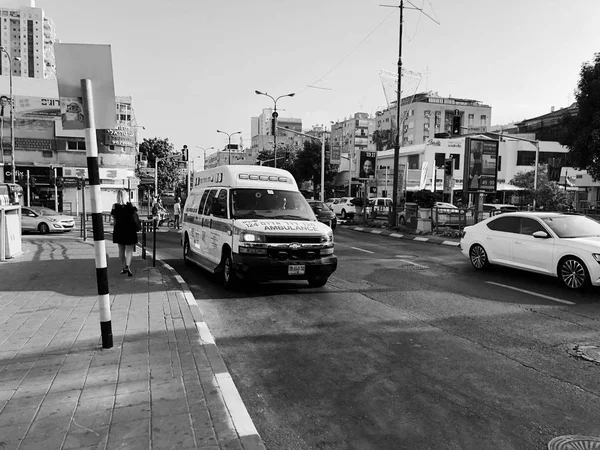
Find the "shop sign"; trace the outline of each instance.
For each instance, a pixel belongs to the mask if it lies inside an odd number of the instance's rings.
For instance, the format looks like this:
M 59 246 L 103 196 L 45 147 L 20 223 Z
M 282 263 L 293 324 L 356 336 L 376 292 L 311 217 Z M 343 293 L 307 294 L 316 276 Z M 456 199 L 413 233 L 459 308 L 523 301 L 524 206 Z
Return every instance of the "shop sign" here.
M 120 127 L 116 129 L 110 129 L 104 130 L 104 144 L 107 146 L 114 145 L 112 146 L 129 147 L 135 147 L 135 137 L 133 132 L 127 127 Z

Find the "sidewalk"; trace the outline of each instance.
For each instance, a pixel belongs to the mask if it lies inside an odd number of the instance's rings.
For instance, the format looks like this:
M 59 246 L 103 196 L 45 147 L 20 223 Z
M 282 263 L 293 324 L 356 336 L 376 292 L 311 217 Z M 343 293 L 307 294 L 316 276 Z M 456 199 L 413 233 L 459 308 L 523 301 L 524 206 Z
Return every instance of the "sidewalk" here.
M 460 247 L 460 239 L 458 238 L 427 234 L 428 235 L 410 234 L 408 231 L 406 232 L 393 231 L 385 228 L 375 228 L 366 226 L 354 225 L 341 225 L 346 229 L 355 231 L 392 237 L 393 238 L 409 240 L 456 247 Z
M 246 410 L 193 297 L 181 277 L 158 261 L 156 267 L 152 268 L 152 259 L 142 260 L 139 246 L 132 265 L 133 277 L 121 275 L 117 247 L 106 237 L 114 348 L 102 349 L 101 343 L 93 243 L 91 234 L 86 243 L 74 231 L 61 237 L 28 235 L 23 238 L 23 254 L 0 265 L 0 449 L 208 449 L 265 449 Z

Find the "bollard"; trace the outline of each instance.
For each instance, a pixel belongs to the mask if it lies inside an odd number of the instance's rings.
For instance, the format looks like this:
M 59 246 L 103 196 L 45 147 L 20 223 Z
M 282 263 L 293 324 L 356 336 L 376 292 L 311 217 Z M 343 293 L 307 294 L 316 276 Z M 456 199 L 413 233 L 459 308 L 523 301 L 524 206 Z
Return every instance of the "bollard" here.
M 157 225 L 157 221 L 155 218 L 153 221 L 153 267 L 157 266 L 156 265 L 156 235 Z
M 142 224 L 142 259 L 146 260 L 146 233 L 147 221 L 143 221 Z

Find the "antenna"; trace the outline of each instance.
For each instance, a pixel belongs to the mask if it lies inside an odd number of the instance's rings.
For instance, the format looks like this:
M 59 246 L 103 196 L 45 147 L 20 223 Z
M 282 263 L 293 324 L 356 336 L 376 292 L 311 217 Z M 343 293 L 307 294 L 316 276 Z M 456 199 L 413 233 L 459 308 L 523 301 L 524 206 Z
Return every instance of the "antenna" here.
M 398 174 L 400 146 L 401 145 L 400 136 L 401 95 L 402 65 L 402 42 L 403 20 L 403 13 L 405 8 L 416 10 L 423 14 L 439 25 L 439 22 L 424 12 L 421 8 L 417 8 L 410 0 L 405 0 L 412 7 L 404 7 L 404 0 L 400 0 L 400 5 L 379 5 L 385 7 L 398 8 L 400 13 L 399 22 L 399 43 L 398 62 L 397 101 L 396 105 L 397 109 L 396 118 L 396 141 L 394 149 L 393 193 L 392 212 L 389 216 L 389 225 L 394 227 L 397 223 L 397 212 L 398 194 L 399 174 Z

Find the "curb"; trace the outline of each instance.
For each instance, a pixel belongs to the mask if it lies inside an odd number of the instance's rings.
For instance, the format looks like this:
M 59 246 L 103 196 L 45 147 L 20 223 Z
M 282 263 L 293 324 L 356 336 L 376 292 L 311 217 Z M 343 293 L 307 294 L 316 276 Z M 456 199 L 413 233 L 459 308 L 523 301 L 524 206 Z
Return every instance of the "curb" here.
M 266 450 L 261 437 L 256 429 L 221 355 L 207 324 L 204 320 L 202 311 L 187 284 L 174 268 L 165 262 L 157 258 L 179 284 L 184 297 L 190 307 L 197 328 L 200 345 L 204 346 L 212 371 L 215 383 L 219 388 L 232 422 L 234 430 L 238 435 L 244 449 L 251 450 Z
M 409 240 L 434 244 L 456 247 L 460 247 L 460 242 L 456 240 L 433 237 L 418 236 L 407 234 L 403 234 L 383 229 L 365 227 L 355 226 L 344 226 L 345 229 L 378 235 L 391 237 L 399 239 Z

